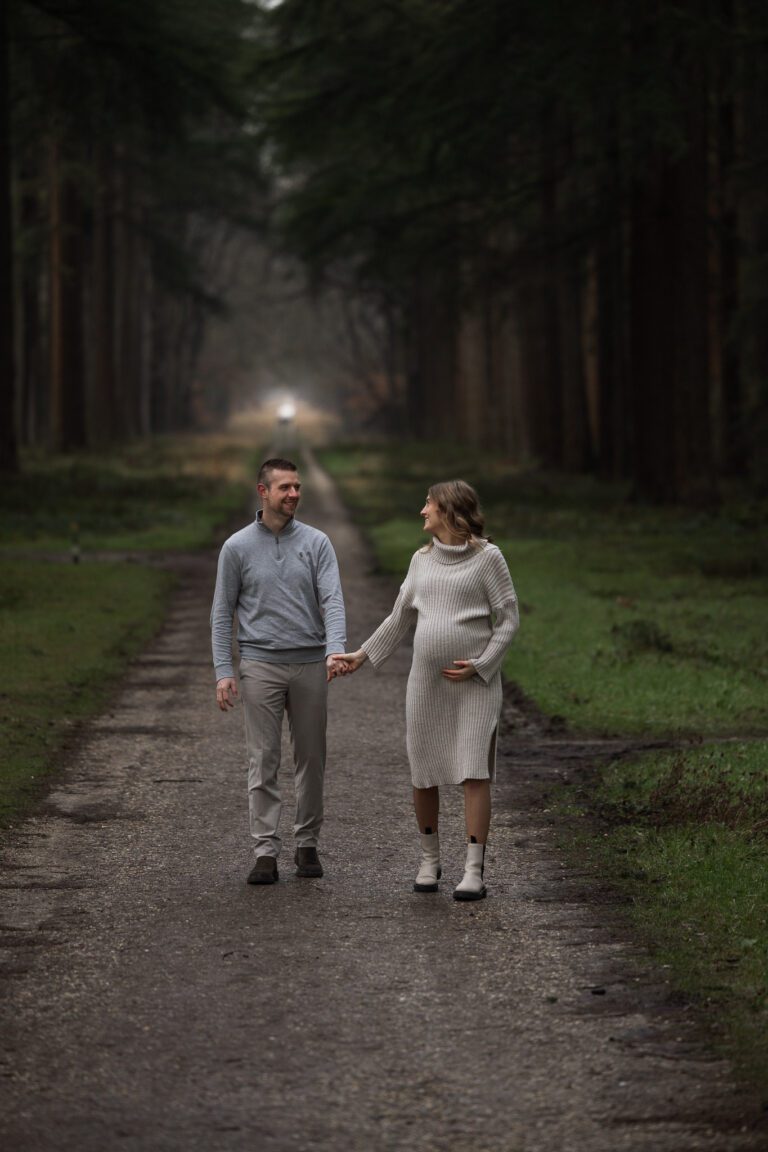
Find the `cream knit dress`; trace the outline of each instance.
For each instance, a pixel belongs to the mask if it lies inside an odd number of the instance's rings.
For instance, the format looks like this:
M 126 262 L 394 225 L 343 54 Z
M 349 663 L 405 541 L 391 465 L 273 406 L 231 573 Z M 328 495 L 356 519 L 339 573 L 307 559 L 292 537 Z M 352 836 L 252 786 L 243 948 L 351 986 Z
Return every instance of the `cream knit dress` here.
M 477 548 L 471 545 L 447 546 L 435 539 L 431 548 L 423 548 L 414 555 L 392 612 L 362 646 L 374 667 L 380 666 L 393 652 L 415 622 L 413 661 L 407 688 L 406 711 L 407 748 L 414 787 L 420 788 L 459 783 L 466 779 L 493 779 L 496 755 L 496 736 L 502 701 L 501 662 L 519 625 L 516 595 L 504 557 L 496 546 L 482 540 Z M 440 675 L 458 659 L 472 660 L 478 674 L 455 683 Z

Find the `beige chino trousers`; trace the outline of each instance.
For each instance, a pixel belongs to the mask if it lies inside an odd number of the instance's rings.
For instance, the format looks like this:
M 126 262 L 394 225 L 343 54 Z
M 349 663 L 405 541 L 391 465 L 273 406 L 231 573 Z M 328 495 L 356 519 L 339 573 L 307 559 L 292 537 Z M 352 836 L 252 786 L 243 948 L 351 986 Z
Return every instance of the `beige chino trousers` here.
M 323 790 L 326 753 L 327 697 L 326 665 L 324 660 L 310 663 L 272 663 L 242 660 L 240 666 L 240 687 L 244 710 L 247 756 L 250 829 L 256 855 L 278 856 L 281 845 L 279 831 L 282 803 L 278 782 L 281 754 L 283 716 L 288 716 L 294 762 L 296 803 L 294 830 L 297 847 L 316 846 L 323 819 Z

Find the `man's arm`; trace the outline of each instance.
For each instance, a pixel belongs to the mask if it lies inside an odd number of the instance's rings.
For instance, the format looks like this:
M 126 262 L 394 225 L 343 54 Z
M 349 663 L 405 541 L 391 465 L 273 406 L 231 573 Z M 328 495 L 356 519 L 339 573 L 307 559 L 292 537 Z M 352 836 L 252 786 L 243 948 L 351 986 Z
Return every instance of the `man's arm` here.
M 326 655 L 343 652 L 346 646 L 346 623 L 344 602 L 337 559 L 330 541 L 326 536 L 321 545 L 318 553 L 317 574 L 317 585 L 319 606 L 325 622 L 326 638 Z
M 234 671 L 232 661 L 232 641 L 233 619 L 240 591 L 241 580 L 239 559 L 225 542 L 219 557 L 216 584 L 210 619 L 211 627 L 213 661 L 217 682 L 223 679 L 234 679 Z

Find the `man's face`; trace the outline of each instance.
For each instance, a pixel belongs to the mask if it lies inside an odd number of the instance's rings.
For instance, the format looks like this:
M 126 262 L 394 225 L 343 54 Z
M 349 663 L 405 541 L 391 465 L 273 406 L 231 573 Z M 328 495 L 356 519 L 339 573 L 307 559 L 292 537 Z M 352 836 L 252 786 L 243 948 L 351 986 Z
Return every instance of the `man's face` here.
M 297 472 L 276 470 L 271 473 L 268 486 L 264 484 L 258 484 L 258 492 L 264 507 L 279 515 L 289 518 L 294 516 L 300 500 L 301 486 Z

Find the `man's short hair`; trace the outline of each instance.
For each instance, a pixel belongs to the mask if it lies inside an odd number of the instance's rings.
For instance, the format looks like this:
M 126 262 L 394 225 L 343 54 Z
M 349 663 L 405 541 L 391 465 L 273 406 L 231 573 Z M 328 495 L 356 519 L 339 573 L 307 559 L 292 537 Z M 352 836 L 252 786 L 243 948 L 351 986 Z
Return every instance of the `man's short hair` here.
M 263 463 L 258 471 L 257 483 L 262 484 L 266 487 L 270 486 L 273 471 L 285 471 L 298 472 L 297 465 L 291 461 L 285 458 L 270 458 Z

